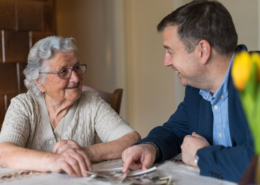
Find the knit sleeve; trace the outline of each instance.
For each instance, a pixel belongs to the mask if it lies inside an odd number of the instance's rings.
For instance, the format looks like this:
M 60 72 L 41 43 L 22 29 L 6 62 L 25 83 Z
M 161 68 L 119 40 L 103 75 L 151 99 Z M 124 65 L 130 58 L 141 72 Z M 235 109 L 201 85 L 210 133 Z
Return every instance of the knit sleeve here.
M 94 112 L 95 114 L 94 118 L 95 117 L 94 121 L 95 125 L 95 130 L 98 135 L 102 141 L 103 142 L 107 142 L 118 139 L 119 138 L 130 132 L 135 131 L 124 121 L 123 121 L 121 117 L 113 110 L 109 104 L 108 104 L 100 97 L 95 93 L 93 98 L 94 102 L 95 102 L 96 108 Z
M 24 95 L 19 95 L 11 100 L 11 103 L 6 113 L 2 128 L 0 135 L 0 143 L 3 142 L 12 142 L 16 144 L 21 147 L 25 147 L 27 141 L 29 137 L 30 131 L 30 123 L 29 119 L 30 113 L 30 108 L 28 105 L 29 102 L 31 102 L 26 95 L 22 94 Z

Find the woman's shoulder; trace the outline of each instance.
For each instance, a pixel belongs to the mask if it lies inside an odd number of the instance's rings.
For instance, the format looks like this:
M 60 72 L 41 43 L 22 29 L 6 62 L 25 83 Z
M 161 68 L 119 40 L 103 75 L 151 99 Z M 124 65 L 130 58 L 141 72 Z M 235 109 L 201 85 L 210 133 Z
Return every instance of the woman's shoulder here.
M 32 106 L 34 106 L 32 105 L 36 103 L 34 95 L 28 91 L 27 93 L 22 93 L 11 99 L 11 104 L 22 104 L 26 106 L 27 105 Z
M 29 101 L 34 99 L 34 96 L 28 91 L 27 93 L 23 93 L 19 94 L 15 97 L 11 100 L 25 101 L 28 101 L 29 99 Z
M 95 99 L 99 98 L 99 96 L 97 92 L 91 91 L 87 90 L 89 91 L 82 91 L 81 95 L 81 99 L 85 101 L 88 101 L 86 100 L 90 101 L 97 100 Z
M 87 107 L 91 106 L 89 107 L 94 107 L 99 106 L 104 103 L 104 100 L 99 96 L 97 92 L 89 91 L 82 91 L 80 100 L 79 101 L 80 104 L 85 107 L 87 106 Z

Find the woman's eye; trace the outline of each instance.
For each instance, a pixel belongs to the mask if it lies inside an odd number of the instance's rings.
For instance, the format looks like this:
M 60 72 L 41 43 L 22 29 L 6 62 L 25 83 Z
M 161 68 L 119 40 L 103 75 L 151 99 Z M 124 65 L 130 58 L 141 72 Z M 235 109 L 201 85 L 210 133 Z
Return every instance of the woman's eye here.
M 61 71 L 60 69 L 60 74 L 62 74 L 67 73 L 67 69 L 62 69 Z

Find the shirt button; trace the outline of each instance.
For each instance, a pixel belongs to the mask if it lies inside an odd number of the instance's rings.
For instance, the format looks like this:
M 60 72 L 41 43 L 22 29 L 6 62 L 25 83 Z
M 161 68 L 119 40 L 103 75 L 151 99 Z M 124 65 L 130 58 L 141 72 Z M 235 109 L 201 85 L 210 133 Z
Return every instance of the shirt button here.
M 224 99 L 224 96 L 222 94 L 221 99 Z
M 222 136 L 222 134 L 219 134 L 220 139 Z
M 52 140 L 48 142 L 50 143 L 48 144 L 53 145 L 54 142 Z
M 214 109 L 218 109 L 218 106 L 216 105 L 215 104 Z

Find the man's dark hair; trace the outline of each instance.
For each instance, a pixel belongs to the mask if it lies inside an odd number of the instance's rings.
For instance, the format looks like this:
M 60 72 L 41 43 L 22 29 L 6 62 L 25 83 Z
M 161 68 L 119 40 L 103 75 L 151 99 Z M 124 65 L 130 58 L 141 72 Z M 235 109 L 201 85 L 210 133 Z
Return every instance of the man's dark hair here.
M 232 18 L 230 14 L 226 8 L 219 2 L 215 1 L 201 0 L 195 0 L 177 9 L 167 16 L 158 24 L 157 29 L 159 32 L 164 30 L 168 26 L 178 25 L 178 34 L 181 40 L 185 45 L 188 52 L 192 52 L 200 40 L 206 40 L 210 43 L 211 47 L 215 49 L 219 54 L 226 55 L 232 53 L 235 49 L 238 41 L 237 35 Z

